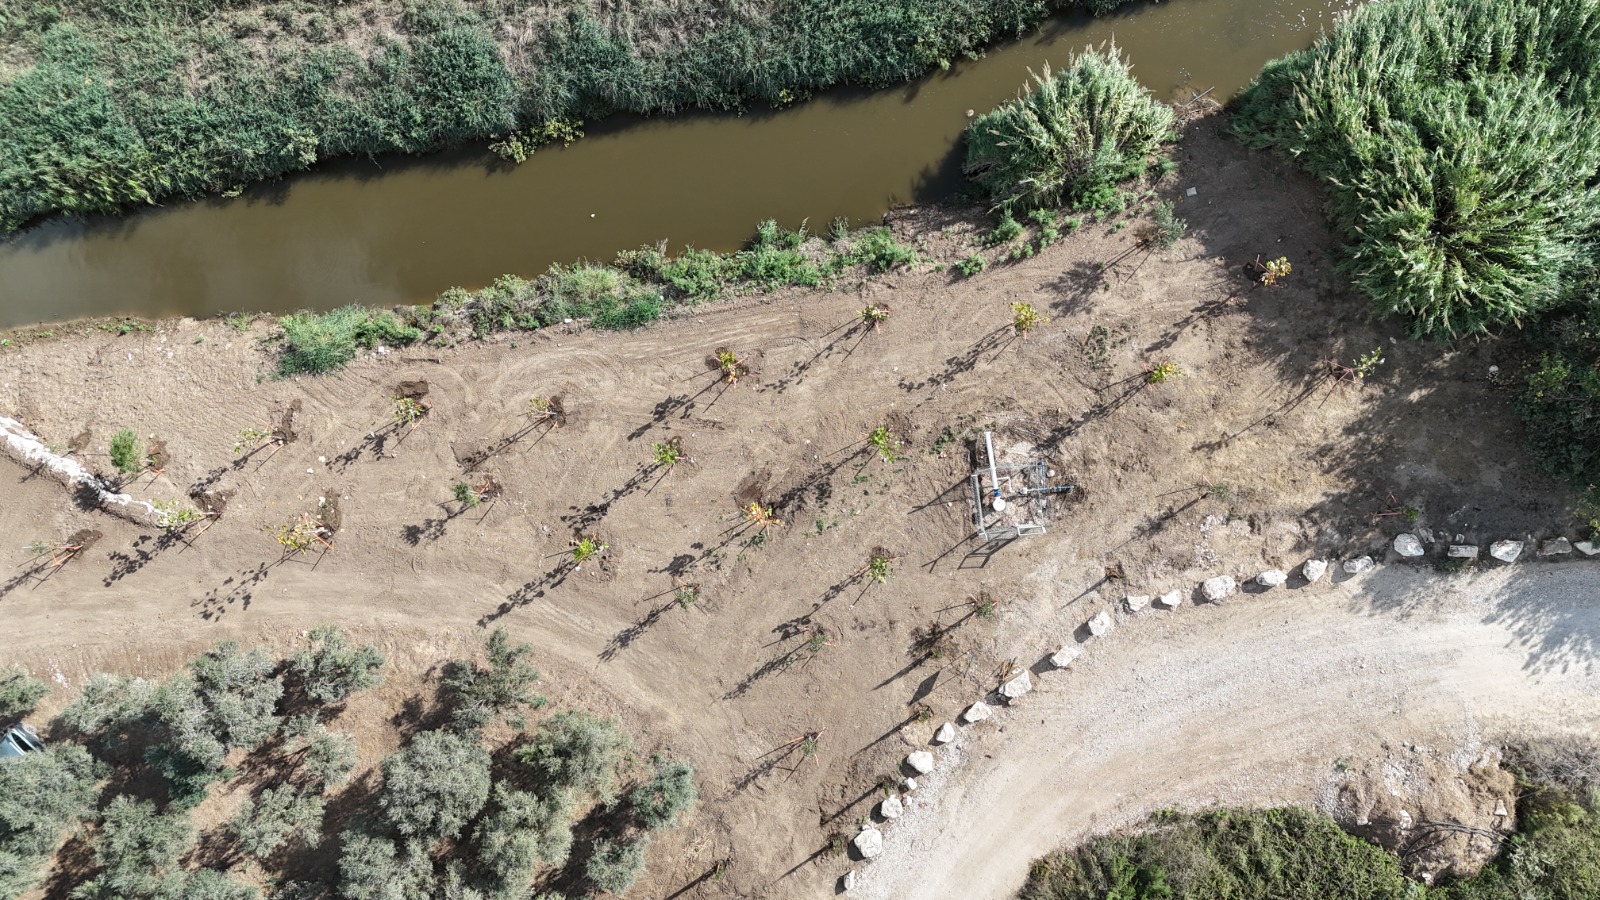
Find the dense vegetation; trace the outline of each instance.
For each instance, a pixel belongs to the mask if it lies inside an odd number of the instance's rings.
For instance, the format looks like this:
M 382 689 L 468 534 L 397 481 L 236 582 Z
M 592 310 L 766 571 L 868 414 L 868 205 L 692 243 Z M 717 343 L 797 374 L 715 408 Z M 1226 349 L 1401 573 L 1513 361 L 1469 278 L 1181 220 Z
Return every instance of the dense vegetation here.
M 968 174 L 988 191 L 998 206 L 1019 211 L 1065 205 L 1085 209 L 1105 209 L 1115 205 L 1120 184 L 1144 172 L 1160 144 L 1175 139 L 1173 110 L 1155 100 L 1137 80 L 1114 46 L 1078 55 L 1065 70 L 1053 74 L 1047 65 L 1031 90 L 975 120 L 966 133 Z
M 920 258 L 914 248 L 897 242 L 887 227 L 873 227 L 850 234 L 843 222 L 836 223 L 827 239 L 810 236 L 805 230 L 785 231 L 771 220 L 761 223 L 747 248 L 726 254 L 690 248 L 673 258 L 650 246 L 620 253 L 612 265 L 589 263 L 553 266 L 545 275 L 530 280 L 507 274 L 480 291 L 447 290 L 430 306 L 409 311 L 406 318 L 353 306 L 322 314 L 298 314 L 280 318 L 278 374 L 283 377 L 337 370 L 354 358 L 359 348 L 384 344 L 398 347 L 425 338 L 441 342 L 505 331 L 538 329 L 570 319 L 582 319 L 599 328 L 628 329 L 651 323 L 677 307 L 688 306 L 727 294 L 791 286 L 824 286 L 856 266 L 873 273 L 913 264 Z
M 1403 316 L 1415 334 L 1440 337 L 1499 332 L 1510 326 L 1528 327 L 1543 357 L 1522 400 L 1534 447 L 1547 469 L 1585 488 L 1600 483 L 1600 303 L 1594 292 L 1600 249 L 1600 4 L 1592 0 L 1390 0 L 1361 7 L 1312 48 L 1268 65 L 1239 103 L 1235 126 L 1248 143 L 1284 150 L 1328 186 L 1334 220 L 1348 237 L 1342 265 L 1381 315 Z
M 1173 813 L 1159 815 L 1138 832 L 1100 836 L 1077 848 L 1061 851 L 1037 861 L 1019 898 L 1029 900 L 1415 900 L 1596 900 L 1600 893 L 1600 748 L 1582 739 L 1522 745 L 1510 757 L 1526 790 L 1519 804 L 1520 829 L 1500 856 L 1473 878 L 1428 887 L 1404 877 L 1397 857 L 1345 832 L 1324 815 L 1304 809 L 1220 810 L 1192 815 Z
M 875 85 L 907 79 L 1025 29 L 1060 7 L 1112 8 L 1120 0 L 795 0 L 783 3 L 647 0 L 637 3 L 534 3 L 523 0 L 345 0 L 277 0 L 256 4 L 211 0 L 92 0 L 69 4 L 0 0 L 0 190 L 0 233 L 48 214 L 101 212 L 169 197 L 228 191 L 339 155 L 420 152 L 448 144 L 497 137 L 513 158 L 545 139 L 576 135 L 581 121 L 621 111 L 659 113 L 685 108 L 732 109 L 755 103 L 783 106 L 827 86 L 847 82 Z
M 87 825 L 95 866 L 71 872 L 71 897 L 95 900 L 261 900 L 262 891 L 232 870 L 247 865 L 267 875 L 270 897 L 360 900 L 479 900 L 530 896 L 560 900 L 562 891 L 625 890 L 642 873 L 650 832 L 673 826 L 697 799 L 690 766 L 656 758 L 648 769 L 633 762 L 630 741 L 616 723 L 576 711 L 557 712 L 530 734 L 490 743 L 481 730 L 506 718 L 521 730 L 521 714 L 545 702 L 530 691 L 537 678 L 527 646 L 512 644 L 501 629 L 490 635 L 485 659 L 448 663 L 437 703 L 404 746 L 381 763 L 381 788 L 337 796 L 356 765 L 354 741 L 327 726 L 352 694 L 378 683 L 385 659 L 374 647 L 353 645 L 338 628 L 322 627 L 287 661 L 225 641 L 164 682 L 98 674 L 55 723 L 47 750 L 0 766 L 0 900 L 12 900 L 34 887 L 66 834 L 75 824 Z M 189 811 L 206 800 L 214 783 L 242 779 L 251 795 L 228 821 L 201 833 Z M 338 848 L 338 884 L 282 881 L 277 872 L 307 869 L 296 857 Z M 32 703 L 40 692 L 24 674 L 10 673 L 0 683 Z M 331 799 L 344 800 L 344 834 L 326 834 L 323 825 Z M 245 751 L 237 769 L 224 765 L 233 750 Z M 138 797 L 118 792 L 137 785 Z

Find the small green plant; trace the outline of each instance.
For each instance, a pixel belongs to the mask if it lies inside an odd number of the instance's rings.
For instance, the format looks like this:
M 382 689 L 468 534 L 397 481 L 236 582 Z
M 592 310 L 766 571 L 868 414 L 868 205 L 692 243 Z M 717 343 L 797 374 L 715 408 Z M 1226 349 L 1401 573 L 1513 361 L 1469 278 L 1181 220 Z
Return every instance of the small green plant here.
M 652 459 L 655 465 L 669 470 L 684 458 L 681 438 L 674 437 L 664 442 L 655 442 L 651 443 Z
M 998 602 L 989 592 L 981 592 L 968 600 L 969 605 L 977 617 L 983 619 L 988 619 L 994 616 L 998 607 Z
M 586 561 L 608 550 L 608 545 L 602 542 L 597 534 L 589 536 L 579 536 L 571 541 L 570 556 L 575 566 L 580 566 Z
M 1292 267 L 1287 258 L 1281 256 L 1265 263 L 1261 263 L 1258 255 L 1256 262 L 1259 281 L 1264 285 L 1271 286 L 1278 284 L 1291 273 Z
M 394 397 L 391 417 L 396 426 L 409 426 L 414 429 L 420 421 L 427 413 L 428 407 L 417 399 L 410 397 Z
M 875 583 L 880 584 L 886 583 L 894 574 L 893 564 L 894 558 L 880 548 L 873 551 L 864 570 L 865 577 Z
M 1361 356 L 1353 368 L 1354 374 L 1357 379 L 1364 380 L 1375 372 L 1378 366 L 1385 361 L 1381 348 L 1376 348 L 1368 353 Z
M 886 306 L 875 304 L 870 304 L 861 311 L 861 321 L 871 329 L 875 329 L 890 317 L 890 309 Z
M 1018 301 L 1011 304 L 1012 317 L 1012 324 L 1019 336 L 1025 337 L 1036 328 L 1048 321 L 1032 304 Z
M 1152 212 L 1152 219 L 1142 238 L 1142 242 L 1155 249 L 1166 250 L 1174 246 L 1181 238 L 1187 226 L 1186 220 L 1176 217 L 1173 204 L 1169 201 L 1163 201 L 1156 205 Z
M 287 554 L 299 555 L 312 548 L 315 544 L 321 543 L 330 549 L 332 545 L 325 538 L 329 531 L 314 515 L 303 513 L 286 522 L 270 528 L 269 531 Z
M 1016 219 L 1008 209 L 1003 211 L 994 229 L 983 240 L 984 245 L 992 247 L 1011 243 L 1024 233 L 1025 227 Z
M 864 231 L 855 242 L 851 258 L 867 264 L 870 270 L 876 273 L 886 272 L 898 267 L 911 267 L 919 260 L 915 249 L 897 242 L 888 227 L 878 227 Z
M 277 371 L 280 378 L 304 374 L 320 374 L 341 369 L 354 358 L 358 348 L 372 349 L 380 344 L 403 346 L 422 338 L 419 330 L 402 322 L 391 312 L 376 312 L 357 306 L 349 306 L 322 314 L 301 313 L 282 317 L 279 321 L 281 350 Z
M 898 452 L 901 446 L 887 426 L 878 426 L 869 433 L 867 441 L 883 461 L 890 463 L 896 462 L 900 458 Z
M 718 348 L 715 353 L 715 358 L 718 368 L 726 382 L 731 386 L 736 386 L 740 378 L 748 375 L 749 371 L 744 361 L 739 358 L 735 352 L 727 348 Z
M 840 241 L 849 236 L 850 230 L 850 220 L 846 217 L 841 216 L 833 218 L 830 223 L 829 234 L 831 239 L 836 242 Z
M 534 396 L 529 399 L 529 416 L 535 424 L 549 423 L 553 427 L 559 427 L 562 421 L 563 411 L 559 400 L 552 397 Z
M 142 443 L 135 432 L 131 429 L 124 428 L 118 431 L 112 436 L 109 447 L 110 460 L 118 472 L 126 476 L 134 475 L 142 471 L 148 464 L 148 458 L 144 452 Z
M 751 502 L 743 511 L 746 523 L 754 526 L 760 531 L 764 531 L 770 526 L 776 525 L 781 526 L 782 522 L 776 518 L 772 507 L 763 505 L 759 502 Z
M 275 435 L 270 429 L 264 429 L 249 427 L 240 430 L 236 436 L 236 442 L 233 448 L 233 453 L 237 455 L 249 449 L 253 449 Z
M 482 498 L 478 491 L 469 483 L 457 480 L 452 486 L 452 493 L 455 500 L 461 503 L 467 508 L 475 508 L 481 504 Z
M 1165 360 L 1147 368 L 1145 381 L 1149 384 L 1163 384 L 1186 375 L 1176 363 L 1169 360 Z
M 181 531 L 205 516 L 196 508 L 185 504 L 176 499 L 168 501 L 154 501 L 152 505 L 156 511 L 156 523 L 167 532 Z
M 971 277 L 987 269 L 987 260 L 981 253 L 973 252 L 955 264 L 954 268 L 964 277 Z
M 698 585 L 688 584 L 678 586 L 674 592 L 674 600 L 681 608 L 686 610 L 696 605 L 699 599 Z

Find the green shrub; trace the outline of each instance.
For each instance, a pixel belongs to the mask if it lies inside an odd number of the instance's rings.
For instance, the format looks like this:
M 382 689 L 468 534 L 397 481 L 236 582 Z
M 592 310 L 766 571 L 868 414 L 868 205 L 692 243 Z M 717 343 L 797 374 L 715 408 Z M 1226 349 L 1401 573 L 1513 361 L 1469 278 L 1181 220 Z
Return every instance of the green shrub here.
M 189 807 L 202 800 L 209 785 L 223 776 L 225 755 L 229 749 L 255 750 L 276 732 L 280 723 L 274 711 L 283 686 L 271 676 L 275 664 L 262 648 L 242 653 L 236 642 L 224 641 L 191 663 L 189 673 L 173 677 L 153 692 L 145 716 L 155 732 L 145 758 L 167 780 L 172 803 Z
M 19 666 L 14 666 L 0 671 L 0 722 L 22 717 L 31 712 L 40 700 L 49 693 L 49 687 L 42 682 L 33 678 Z
M 1498 3 L 1487 0 L 1396 0 L 1360 7 L 1313 47 L 1268 65 L 1240 102 L 1235 128 L 1251 145 L 1284 150 L 1329 187 L 1335 221 L 1348 237 L 1341 264 L 1382 315 L 1402 315 L 1414 334 L 1445 337 L 1482 332 L 1526 320 L 1560 302 L 1572 272 L 1589 265 L 1600 215 L 1600 131 L 1595 109 L 1600 100 L 1600 5 L 1556 0 Z
M 114 467 L 123 475 L 133 475 L 143 471 L 148 461 L 139 438 L 133 430 L 124 428 L 113 434 L 109 446 L 109 457 Z
M 693 806 L 698 796 L 693 780 L 693 767 L 683 762 L 661 764 L 648 782 L 635 789 L 629 796 L 629 804 L 634 814 L 643 826 L 650 829 L 658 829 L 674 827 L 680 814 Z
M 1476 876 L 1429 892 L 1429 897 L 1444 900 L 1584 900 L 1600 896 L 1600 825 L 1600 813 L 1596 812 L 1600 797 L 1591 793 L 1581 802 L 1558 790 L 1549 796 L 1531 795 L 1519 810 L 1519 829 L 1507 849 Z
M 963 277 L 971 277 L 987 269 L 987 260 L 981 253 L 973 252 L 958 262 L 954 267 Z
M 1134 79 L 1128 66 L 1113 45 L 1105 50 L 1082 53 L 1061 73 L 1052 74 L 1047 64 L 1033 87 L 1013 101 L 977 118 L 967 130 L 966 172 L 989 192 L 997 207 L 1026 209 L 1067 205 L 1102 208 L 1107 190 L 1114 193 L 1116 184 L 1141 174 L 1162 144 L 1173 139 L 1174 114 Z
M 496 897 L 526 897 L 542 865 L 557 866 L 564 864 L 570 854 L 573 838 L 569 820 L 574 809 L 568 792 L 558 790 L 543 798 L 530 793 L 514 790 L 500 784 L 495 791 L 496 811 L 482 820 L 475 833 L 480 868 L 493 879 L 493 892 Z
M 727 280 L 729 267 L 726 258 L 716 252 L 700 250 L 690 247 L 677 257 L 664 261 L 657 270 L 657 276 L 678 294 L 692 301 L 710 299 L 722 292 Z
M 584 872 L 589 881 L 597 888 L 619 896 L 625 894 L 645 867 L 649 836 L 641 835 L 631 839 L 618 841 L 606 839 L 597 840 L 593 845 L 592 854 L 585 864 Z
M 607 803 L 614 799 L 615 769 L 631 743 L 614 721 L 602 720 L 584 711 L 564 711 L 555 714 L 543 722 L 533 741 L 515 752 L 515 759 L 533 772 L 543 784 L 558 789 L 568 788 L 595 794 Z
M 983 242 L 985 246 L 997 246 L 1010 243 L 1020 237 L 1026 230 L 1024 226 L 1016 220 L 1009 209 L 1002 209 L 998 220 L 994 229 L 984 237 Z
M 345 837 L 339 864 L 339 894 L 346 900 L 436 900 L 433 864 L 423 841 L 409 841 L 402 847 L 393 841 L 361 832 L 350 832 Z
M 405 748 L 383 761 L 384 785 L 380 803 L 387 821 L 402 835 L 430 839 L 455 837 L 486 804 L 490 789 L 490 757 L 475 735 L 433 731 L 421 733 Z
M 324 625 L 310 631 L 309 646 L 296 653 L 290 667 L 300 679 L 307 697 L 321 705 L 342 702 L 356 691 L 370 688 L 381 682 L 380 670 L 385 662 L 384 655 L 371 645 L 352 647 L 341 629 L 332 625 Z
M 853 261 L 865 263 L 873 273 L 886 272 L 898 267 L 910 267 L 917 263 L 919 256 L 914 248 L 901 244 L 895 239 L 891 230 L 886 227 L 877 227 L 864 230 L 856 239 L 851 255 Z
M 140 678 L 98 673 L 92 675 L 75 701 L 63 710 L 59 718 L 66 727 L 94 740 L 115 745 L 125 739 L 130 728 L 149 714 L 150 704 L 159 685 Z
M 222 871 L 211 869 L 199 869 L 172 880 L 181 883 L 181 887 L 164 891 L 159 900 L 260 900 L 260 890 L 254 886 L 235 879 Z
M 1411 896 L 1396 858 L 1376 846 L 1344 833 L 1330 818 L 1301 808 L 1260 810 L 1220 810 L 1193 815 L 1171 814 L 1158 817 L 1138 833 L 1096 837 L 1079 848 L 1057 852 L 1036 862 L 1018 900 L 1155 900 L 1162 897 L 1171 900 L 1281 900 L 1285 898 L 1336 898 L 1340 900 L 1404 900 Z
M 241 805 L 229 826 L 240 848 L 246 853 L 259 858 L 265 858 L 294 837 L 311 847 L 320 841 L 324 802 L 319 795 L 301 793 L 289 786 L 280 786 L 263 791 L 260 796 Z
M 354 739 L 345 734 L 332 731 L 319 724 L 313 724 L 306 734 L 299 737 L 296 742 L 296 752 L 300 754 L 300 761 L 305 772 L 317 783 L 323 785 L 337 785 L 347 780 L 357 761 Z
M 90 814 L 99 791 L 97 765 L 85 750 L 74 745 L 55 743 L 44 751 L 32 753 L 0 765 L 0 898 L 12 899 L 32 889 L 69 826 Z
M 358 306 L 347 306 L 323 314 L 299 313 L 279 318 L 281 346 L 277 375 L 284 377 L 306 374 L 321 374 L 341 369 L 355 357 L 358 347 L 370 349 L 381 343 L 401 347 L 419 339 L 422 332 L 401 322 L 393 313 L 369 310 Z
M 756 235 L 747 248 L 734 255 L 733 262 L 738 277 L 768 288 L 788 286 L 821 286 L 823 278 L 822 270 L 804 251 L 806 236 L 803 228 L 792 232 L 781 229 L 774 220 L 766 220 L 758 224 Z
M 472 661 L 458 660 L 447 665 L 441 678 L 441 693 L 451 708 L 452 723 L 458 728 L 471 729 L 482 728 L 499 717 L 527 706 L 542 707 L 547 700 L 533 692 L 540 675 L 528 660 L 533 648 L 527 644 L 512 645 L 504 627 L 496 627 L 486 641 L 487 666 L 481 666 Z

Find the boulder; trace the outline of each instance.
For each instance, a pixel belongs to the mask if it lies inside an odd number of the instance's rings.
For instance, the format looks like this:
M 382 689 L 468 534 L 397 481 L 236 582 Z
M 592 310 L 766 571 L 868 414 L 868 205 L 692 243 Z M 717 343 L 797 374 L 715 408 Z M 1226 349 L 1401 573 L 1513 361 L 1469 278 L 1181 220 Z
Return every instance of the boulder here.
M 1565 538 L 1557 538 L 1541 542 L 1538 551 L 1538 555 L 1545 556 L 1567 555 L 1573 553 L 1573 544 Z
M 1288 578 L 1288 574 L 1280 570 L 1273 569 L 1269 569 L 1257 575 L 1255 581 L 1261 586 L 1270 588 L 1285 584 Z
M 1032 690 L 1033 684 L 1029 672 L 1022 670 L 1000 687 L 999 693 L 1008 700 L 1013 701 L 1023 696 Z
M 1517 540 L 1505 540 L 1495 542 L 1490 546 L 1489 551 L 1490 556 L 1505 563 L 1515 562 L 1519 557 L 1524 547 L 1524 542 Z
M 1174 609 L 1182 604 L 1182 592 L 1174 590 L 1161 595 L 1155 600 L 1156 604 L 1169 609 Z
M 1302 575 L 1308 583 L 1315 583 L 1320 580 L 1327 570 L 1329 564 L 1325 561 L 1320 559 L 1309 559 L 1302 564 Z
M 907 765 L 919 774 L 926 775 L 934 769 L 934 755 L 928 751 L 917 751 L 908 755 L 905 761 Z
M 1130 612 L 1138 612 L 1148 607 L 1152 598 L 1148 595 L 1128 595 L 1125 600 L 1127 607 Z
M 1068 667 L 1081 656 L 1083 651 L 1075 646 L 1068 645 L 1060 648 L 1055 654 L 1050 657 L 1050 662 L 1056 669 L 1064 669 Z
M 974 724 L 985 720 L 990 717 L 992 710 L 987 704 L 980 700 L 973 703 L 961 716 L 961 720 L 967 724 Z
M 1592 541 L 1586 541 L 1578 542 L 1574 544 L 1576 550 L 1586 556 L 1593 556 L 1600 555 L 1600 542 Z
M 853 870 L 849 870 L 840 880 L 840 888 L 841 892 L 848 892 L 854 889 L 857 879 L 857 873 Z
M 1393 544 L 1394 551 L 1400 556 L 1406 558 L 1415 558 L 1425 555 L 1425 550 L 1420 540 L 1416 535 L 1409 533 L 1404 533 L 1395 537 Z
M 1109 611 L 1101 610 L 1088 620 L 1087 627 L 1091 635 L 1097 637 L 1105 635 L 1113 629 L 1114 623 Z
M 1342 568 L 1345 573 L 1352 575 L 1360 574 L 1368 571 L 1374 568 L 1375 563 L 1370 556 L 1363 556 L 1358 558 L 1344 561 L 1342 564 Z
M 882 801 L 879 805 L 878 813 L 883 818 L 887 820 L 892 820 L 897 818 L 902 814 L 903 808 L 902 802 L 899 797 L 895 795 L 891 795 Z
M 948 743 L 954 739 L 956 735 L 956 730 L 954 724 L 950 722 L 946 722 L 937 729 L 932 739 L 933 743 L 941 745 Z
M 1237 587 L 1235 580 L 1230 576 L 1223 575 L 1207 579 L 1201 584 L 1201 591 L 1206 600 L 1210 602 L 1218 602 L 1232 595 Z
M 1479 553 L 1479 547 L 1475 545 L 1453 544 L 1447 548 L 1447 558 L 1464 559 L 1470 560 L 1478 558 Z
M 866 827 L 852 840 L 852 844 L 863 859 L 871 859 L 880 855 L 883 849 L 883 833 L 876 828 Z

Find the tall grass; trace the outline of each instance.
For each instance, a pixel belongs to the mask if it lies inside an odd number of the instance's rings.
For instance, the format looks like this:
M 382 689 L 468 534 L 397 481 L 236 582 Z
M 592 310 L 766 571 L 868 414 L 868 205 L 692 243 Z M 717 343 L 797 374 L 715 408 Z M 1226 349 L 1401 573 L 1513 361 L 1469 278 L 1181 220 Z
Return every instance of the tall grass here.
M 655 114 L 688 108 L 735 109 L 754 104 L 783 105 L 840 82 L 878 86 L 910 78 L 1028 28 L 1057 8 L 1115 6 L 1111 0 L 733 0 L 711 9 L 696 0 L 644 0 L 622 4 L 585 0 L 553 5 L 493 0 L 412 0 L 403 4 L 373 0 L 270 0 L 254 5 L 197 0 L 86 0 L 72 4 L 0 0 L 0 234 L 49 214 L 102 212 L 170 197 L 229 191 L 337 156 L 420 151 L 627 111 Z
M 999 207 L 1024 209 L 1062 206 L 1101 208 L 1111 204 L 1119 183 L 1140 174 L 1161 144 L 1174 138 L 1172 109 L 1154 100 L 1132 75 L 1128 65 L 1114 46 L 1078 55 L 1064 71 L 1053 74 L 1047 64 L 1031 89 L 974 121 L 967 131 L 966 172 L 988 191 Z
M 1342 265 L 1382 315 L 1402 315 L 1416 335 L 1450 337 L 1522 323 L 1562 301 L 1570 275 L 1593 255 L 1600 216 L 1600 6 L 1591 0 L 1390 0 L 1361 7 L 1312 48 L 1270 64 L 1241 99 L 1234 126 L 1249 144 L 1286 151 L 1330 189 L 1335 220 L 1349 238 Z

